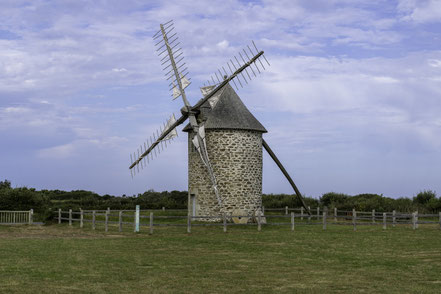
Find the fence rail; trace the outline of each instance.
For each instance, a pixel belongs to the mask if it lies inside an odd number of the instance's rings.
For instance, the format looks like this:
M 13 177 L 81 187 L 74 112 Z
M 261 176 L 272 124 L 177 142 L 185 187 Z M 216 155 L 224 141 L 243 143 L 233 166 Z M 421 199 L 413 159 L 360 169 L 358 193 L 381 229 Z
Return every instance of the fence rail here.
M 31 209 L 27 211 L 10 211 L 4 210 L 0 211 L 0 225 L 9 225 L 28 224 L 32 224 L 33 222 L 33 209 Z
M 322 225 L 324 231 L 328 225 L 343 225 L 352 226 L 354 231 L 357 231 L 357 226 L 382 225 L 385 230 L 387 226 L 406 225 L 411 225 L 412 229 L 417 229 L 420 224 L 438 224 L 441 231 L 441 211 L 437 214 L 400 213 L 395 211 L 389 212 L 366 212 L 353 210 L 351 211 L 338 211 L 335 209 L 330 213 L 326 209 L 320 213 L 320 208 L 316 209 L 317 213 L 313 215 L 306 214 L 303 208 L 286 208 L 279 209 L 267 209 L 265 215 L 259 214 L 256 216 L 245 215 L 241 216 L 227 216 L 223 215 L 213 216 L 167 215 L 154 215 L 153 210 L 138 210 L 138 212 L 144 212 L 148 215 L 141 215 L 134 210 L 97 210 L 63 211 L 59 209 L 55 218 L 60 225 L 63 221 L 67 221 L 71 227 L 74 222 L 79 222 L 81 228 L 83 228 L 85 223 L 91 223 L 92 229 L 96 229 L 97 224 L 104 224 L 104 228 L 107 233 L 110 224 L 117 224 L 119 233 L 123 231 L 123 227 L 129 225 L 136 233 L 140 226 L 149 228 L 149 233 L 152 234 L 154 227 L 166 227 L 171 226 L 182 227 L 186 226 L 189 234 L 192 226 L 222 226 L 225 233 L 228 226 L 256 226 L 258 231 L 261 231 L 262 225 L 289 226 L 293 232 L 296 226 L 301 225 Z M 233 217 L 242 218 L 248 218 L 251 222 L 241 223 L 236 223 L 232 222 Z M 172 210 L 177 211 L 187 212 L 187 210 Z M 165 212 L 164 208 L 157 213 Z M 142 222 L 143 219 L 148 221 L 148 223 Z

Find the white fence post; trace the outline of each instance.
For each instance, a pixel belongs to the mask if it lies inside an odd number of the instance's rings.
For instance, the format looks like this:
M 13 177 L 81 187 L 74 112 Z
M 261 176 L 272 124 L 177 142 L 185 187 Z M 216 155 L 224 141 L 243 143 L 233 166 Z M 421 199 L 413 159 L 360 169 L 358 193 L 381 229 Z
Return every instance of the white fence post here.
M 352 211 L 353 226 L 353 230 L 356 231 L 356 212 L 355 207 Z
M 61 208 L 59 208 L 58 211 L 58 224 L 61 224 Z
M 83 228 L 84 223 L 83 222 L 84 218 L 84 214 L 82 209 L 80 207 L 80 228 Z
M 287 205 L 285 208 L 285 215 L 288 215 L 288 209 L 289 209 Z
M 415 231 L 416 227 L 416 214 L 414 211 L 412 214 L 412 220 L 413 228 Z
M 295 216 L 294 212 L 291 212 L 291 231 L 294 231 L 295 227 Z M 441 220 L 441 216 L 440 214 L 440 218 Z
M 162 211 L 165 211 L 165 207 L 162 207 Z
M 326 230 L 327 222 L 327 214 L 325 210 L 323 213 L 323 230 Z
M 383 229 L 385 230 L 387 226 L 387 218 L 386 213 L 383 213 Z
M 334 207 L 334 222 L 337 222 L 337 209 L 338 208 Z
M 153 216 L 154 218 L 153 212 L 150 212 L 149 225 L 149 234 L 152 235 L 153 233 Z
M 377 222 L 375 221 L 376 215 L 375 209 L 373 209 L 372 212 L 372 223 L 373 223 Z
M 69 209 L 69 226 L 72 226 L 72 209 Z
M 135 218 L 134 222 L 135 222 L 134 228 L 134 232 L 139 232 L 140 230 L 140 205 L 136 205 L 135 210 Z
M 317 210 L 317 220 L 319 220 L 320 216 L 320 209 L 318 206 L 316 210 Z

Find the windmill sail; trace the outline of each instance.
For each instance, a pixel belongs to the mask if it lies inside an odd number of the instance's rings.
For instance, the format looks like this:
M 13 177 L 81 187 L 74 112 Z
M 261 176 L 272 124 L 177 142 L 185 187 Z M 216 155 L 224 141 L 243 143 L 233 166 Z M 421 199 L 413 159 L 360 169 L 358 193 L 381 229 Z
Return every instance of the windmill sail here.
M 161 140 L 164 141 L 170 140 L 178 136 L 178 134 L 175 126 L 170 132 L 169 129 L 176 123 L 176 119 L 174 115 L 174 113 L 167 122 L 163 132 L 162 131 L 161 135 L 168 132 L 168 134 Z
M 182 94 L 178 87 L 173 83 L 173 100 L 175 100 L 177 98 Z M 191 83 L 186 77 L 181 75 L 181 81 L 182 89 L 184 89 L 190 85 Z

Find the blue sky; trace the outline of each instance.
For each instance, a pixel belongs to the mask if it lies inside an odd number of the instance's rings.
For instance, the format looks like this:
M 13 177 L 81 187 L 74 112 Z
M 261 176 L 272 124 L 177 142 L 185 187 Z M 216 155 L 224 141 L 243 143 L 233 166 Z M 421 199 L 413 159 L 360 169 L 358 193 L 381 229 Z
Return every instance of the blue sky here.
M 393 197 L 412 196 L 424 189 L 441 190 L 441 1 L 419 0 L 235 1 L 41 1 L 1 0 L 0 8 L 0 179 L 9 179 L 14 185 L 48 189 L 84 189 L 117 195 L 142 193 L 146 190 L 185 190 L 187 186 L 186 138 L 184 133 L 132 180 L 128 168 L 130 154 L 173 113 L 178 113 L 182 102 L 172 100 L 151 38 L 161 24 L 173 18 L 192 78 L 187 94 L 193 103 L 201 97 L 198 87 L 216 70 L 253 39 L 272 65 L 267 71 L 237 93 L 269 132 L 263 136 L 284 164 L 304 194 L 316 197 L 331 191 L 353 194 L 368 192 Z M 294 193 L 269 156 L 264 157 L 263 189 L 265 193 Z

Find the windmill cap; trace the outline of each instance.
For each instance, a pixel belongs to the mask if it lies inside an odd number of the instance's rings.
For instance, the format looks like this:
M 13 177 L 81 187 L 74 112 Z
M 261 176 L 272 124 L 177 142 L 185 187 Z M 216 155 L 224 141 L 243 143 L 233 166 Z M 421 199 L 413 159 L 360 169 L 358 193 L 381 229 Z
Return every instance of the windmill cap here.
M 248 130 L 265 133 L 267 132 L 263 125 L 254 117 L 231 86 L 228 84 L 222 88 L 217 103 L 216 101 L 212 109 L 210 105 L 210 100 L 203 104 L 200 108 L 200 113 L 197 119 L 203 121 L 206 130 L 211 129 L 225 129 Z M 183 129 L 184 132 L 188 132 L 193 131 L 189 123 Z

